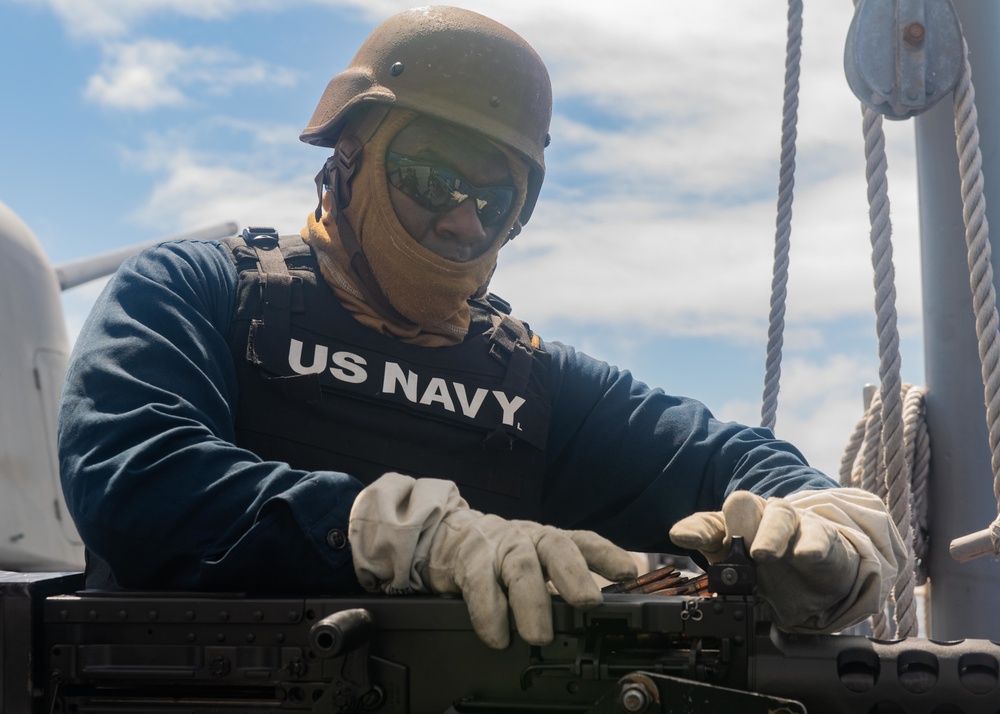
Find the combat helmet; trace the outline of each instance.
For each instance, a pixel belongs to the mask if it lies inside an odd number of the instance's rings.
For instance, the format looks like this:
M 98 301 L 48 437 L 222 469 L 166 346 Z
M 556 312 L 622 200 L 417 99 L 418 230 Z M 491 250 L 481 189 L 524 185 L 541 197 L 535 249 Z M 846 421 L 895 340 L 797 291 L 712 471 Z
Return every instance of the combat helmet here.
M 332 78 L 300 139 L 309 144 L 334 148 L 351 112 L 373 102 L 411 109 L 474 130 L 521 153 L 531 167 L 525 203 L 520 215 L 520 224 L 528 222 L 544 177 L 543 151 L 548 142 L 548 132 L 551 115 L 551 84 L 543 61 L 525 40 L 505 26 L 478 13 L 459 8 L 438 6 L 416 8 L 394 15 L 377 27 L 362 45 L 347 69 Z

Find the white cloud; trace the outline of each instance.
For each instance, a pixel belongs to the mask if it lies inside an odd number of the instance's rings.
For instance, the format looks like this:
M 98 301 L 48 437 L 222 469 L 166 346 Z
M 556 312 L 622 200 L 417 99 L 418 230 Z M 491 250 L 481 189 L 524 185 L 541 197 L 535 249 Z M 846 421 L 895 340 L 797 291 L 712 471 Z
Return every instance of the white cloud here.
M 156 186 L 150 198 L 148 206 L 142 211 L 142 220 L 154 223 L 170 222 L 188 226 L 202 226 L 233 219 L 241 226 L 252 225 L 269 225 L 278 228 L 281 233 L 297 233 L 305 223 L 306 216 L 315 206 L 308 192 L 284 182 L 273 180 L 263 173 L 247 173 L 238 169 L 200 164 L 196 155 L 182 154 L 172 159 L 167 179 Z M 302 176 L 301 186 L 308 182 L 308 177 Z
M 101 67 L 89 80 L 84 93 L 87 98 L 100 104 L 120 109 L 146 110 L 188 102 L 186 90 L 190 88 L 199 88 L 211 94 L 227 94 L 234 86 L 262 84 L 285 86 L 295 83 L 295 75 L 292 71 L 255 60 L 251 60 L 229 51 L 202 47 L 186 48 L 172 42 L 149 39 L 145 39 L 130 43 L 112 43 L 103 47 L 104 57 Z
M 328 154 L 296 141 L 299 126 L 259 122 L 244 118 L 215 117 L 156 133 L 149 133 L 143 148 L 123 151 L 124 160 L 131 167 L 155 178 L 149 197 L 134 215 L 135 221 L 163 232 L 188 230 L 224 221 L 234 221 L 241 225 L 271 225 L 283 233 L 297 233 L 317 203 L 313 178 Z M 215 148 L 215 140 L 221 133 L 242 148 L 236 153 Z
M 47 4 L 63 22 L 67 32 L 73 36 L 96 38 L 120 37 L 134 30 L 134 26 L 149 17 L 159 14 L 173 14 L 205 20 L 215 20 L 231 16 L 238 12 L 271 8 L 278 9 L 283 5 L 272 0 L 143 0 L 139 1 L 133 0 L 20 0 Z
M 230 19 L 241 13 L 286 11 L 297 5 L 306 5 L 351 10 L 375 23 L 394 13 L 411 7 L 414 3 L 404 0 L 14 0 L 18 2 L 47 5 L 62 22 L 68 34 L 75 37 L 99 40 L 122 37 L 135 32 L 139 26 L 155 17 L 172 15 L 206 21 L 220 21 Z
M 775 212 L 774 198 L 732 206 L 711 202 L 695 210 L 664 201 L 615 199 L 610 201 L 544 200 L 523 235 L 505 250 L 495 285 L 520 306 L 527 304 L 544 319 L 569 319 L 582 313 L 599 322 L 632 322 L 654 331 L 678 335 L 716 335 L 748 340 L 765 329 L 769 306 Z M 817 326 L 836 322 L 846 316 L 872 314 L 874 296 L 868 223 L 862 178 L 838 174 L 825 182 L 798 185 L 793 220 L 787 322 Z M 912 176 L 903 176 L 895 209 L 907 220 L 897 221 L 898 310 L 902 320 L 916 320 L 920 310 L 919 269 L 914 239 L 916 200 Z
M 232 220 L 241 225 L 272 225 L 284 233 L 297 233 L 304 224 L 307 213 L 315 207 L 315 195 L 308 190 L 312 182 L 308 170 L 293 162 L 277 163 L 264 167 L 266 151 L 256 160 L 233 161 L 224 166 L 216 156 L 177 146 L 172 137 L 153 141 L 150 146 L 135 158 L 141 160 L 144 169 L 161 177 L 156 183 L 146 204 L 135 216 L 144 225 L 170 227 L 172 231 Z
M 583 8 L 569 13 L 559 32 L 538 33 L 541 53 L 552 66 L 555 88 L 613 111 L 607 122 L 588 127 L 586 115 L 554 118 L 555 148 L 569 147 L 558 170 L 586 176 L 592 185 L 580 193 L 547 186 L 532 223 L 506 253 L 496 284 L 520 306 L 528 303 L 548 320 L 580 315 L 602 322 L 634 321 L 647 328 L 673 334 L 718 335 L 747 340 L 764 329 L 768 308 L 777 191 L 784 43 L 783 8 L 676 4 L 653 9 L 636 25 L 636 3 L 625 3 L 623 12 L 610 17 Z M 817 345 L 822 341 L 820 326 L 874 310 L 860 109 L 841 76 L 842 34 L 827 29 L 850 22 L 850 11 L 813 4 L 807 7 L 790 272 L 788 322 L 798 322 L 797 334 Z M 920 311 L 912 125 L 887 125 L 890 193 L 895 223 L 899 311 L 905 327 L 912 327 Z M 555 14 L 544 11 L 533 26 L 527 17 L 529 33 Z M 587 36 L 585 44 L 567 39 Z
M 144 109 L 181 104 L 185 101 L 184 94 L 176 87 L 170 85 L 169 78 L 177 73 L 178 67 L 183 64 L 184 50 L 173 43 L 154 41 L 145 41 L 129 45 L 113 45 L 105 48 L 105 60 L 98 74 L 90 78 L 84 93 L 87 98 L 98 103 L 118 108 Z
M 800 359 L 788 359 L 783 365 L 776 429 L 777 436 L 794 444 L 804 453 L 811 464 L 836 480 L 843 451 L 856 424 L 863 414 L 863 389 L 866 376 L 869 381 L 877 381 L 877 363 L 868 363 L 843 355 L 834 354 L 820 362 L 811 362 Z M 760 421 L 760 402 L 733 401 L 722 405 L 717 411 L 719 418 L 757 425 Z

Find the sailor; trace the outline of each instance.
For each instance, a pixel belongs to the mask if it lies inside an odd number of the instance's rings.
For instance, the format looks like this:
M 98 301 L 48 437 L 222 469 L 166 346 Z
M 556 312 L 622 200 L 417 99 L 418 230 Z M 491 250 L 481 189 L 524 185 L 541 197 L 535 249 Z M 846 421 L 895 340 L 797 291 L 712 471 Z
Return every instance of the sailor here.
M 535 645 L 553 639 L 548 582 L 571 604 L 585 609 L 602 601 L 591 570 L 614 580 L 634 576 L 636 567 L 626 551 L 688 553 L 708 563 L 724 556 L 732 535 L 743 535 L 758 566 L 759 593 L 775 621 L 791 631 L 826 632 L 849 626 L 881 608 L 907 555 L 878 497 L 839 486 L 765 429 L 717 421 L 702 403 L 647 387 L 627 372 L 537 335 L 488 289 L 500 249 L 528 223 L 541 190 L 551 111 L 550 81 L 540 57 L 508 27 L 467 10 L 430 6 L 393 15 L 370 35 L 346 70 L 333 77 L 300 139 L 334 151 L 317 176 L 317 206 L 299 235 L 282 236 L 263 226 L 222 242 L 175 242 L 150 249 L 123 265 L 95 306 L 76 343 L 67 377 L 59 423 L 61 473 L 67 502 L 88 550 L 90 587 L 300 593 L 456 593 L 465 597 L 474 629 L 493 648 L 509 644 L 509 609 L 520 637 Z

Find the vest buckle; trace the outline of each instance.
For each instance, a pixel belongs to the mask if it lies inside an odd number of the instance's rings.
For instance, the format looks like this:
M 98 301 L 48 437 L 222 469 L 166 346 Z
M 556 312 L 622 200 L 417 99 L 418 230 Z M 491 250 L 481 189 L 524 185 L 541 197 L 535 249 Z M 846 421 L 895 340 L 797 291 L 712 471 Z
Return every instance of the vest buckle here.
M 276 229 L 272 227 L 260 226 L 245 227 L 241 234 L 242 237 L 248 245 L 261 248 L 267 250 L 277 247 L 279 240 L 279 235 Z

